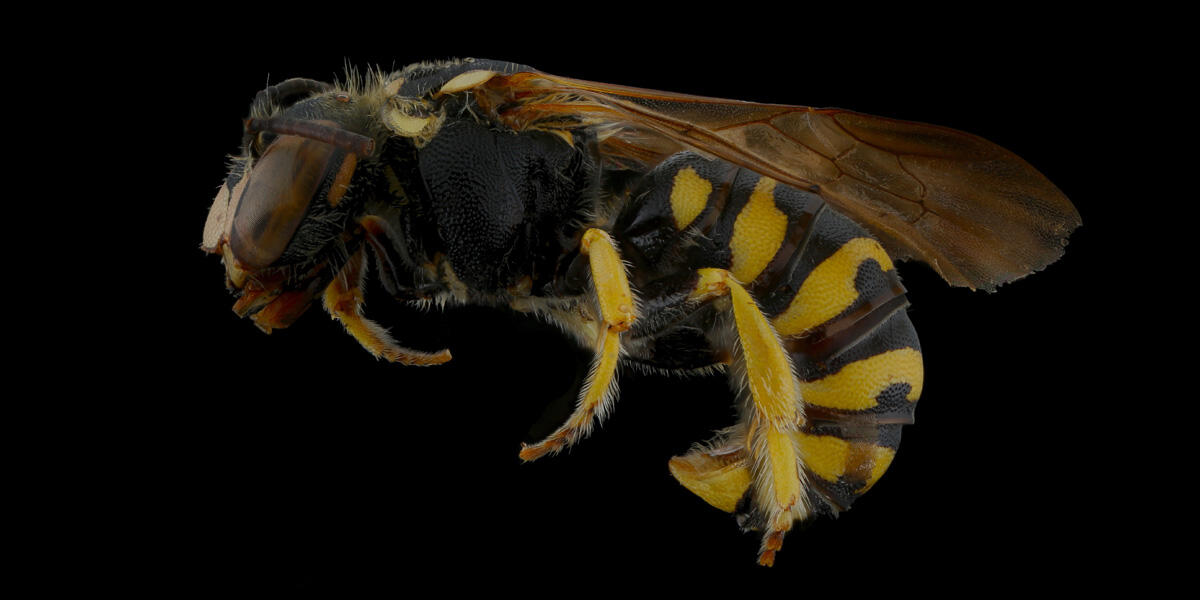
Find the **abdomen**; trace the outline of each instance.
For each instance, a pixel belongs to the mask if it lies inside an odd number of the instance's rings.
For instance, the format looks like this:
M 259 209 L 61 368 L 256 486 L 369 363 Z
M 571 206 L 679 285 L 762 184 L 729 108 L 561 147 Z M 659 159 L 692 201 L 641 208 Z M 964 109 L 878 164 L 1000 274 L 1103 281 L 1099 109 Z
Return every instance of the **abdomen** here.
M 891 462 L 899 442 L 902 425 L 911 423 L 923 380 L 920 345 L 906 312 L 907 299 L 892 262 L 876 239 L 826 204 L 817 192 L 793 188 L 725 162 L 686 153 L 675 155 L 644 176 L 632 192 L 630 203 L 612 232 L 631 266 L 631 282 L 639 294 L 641 314 L 625 345 L 629 359 L 664 370 L 698 369 L 727 361 L 729 336 L 721 321 L 723 313 L 710 305 L 692 307 L 683 301 L 695 284 L 697 268 L 719 268 L 729 270 L 751 293 L 776 330 L 790 356 L 799 382 L 803 417 L 794 436 L 813 491 L 825 500 L 814 505 L 840 511 L 873 485 Z

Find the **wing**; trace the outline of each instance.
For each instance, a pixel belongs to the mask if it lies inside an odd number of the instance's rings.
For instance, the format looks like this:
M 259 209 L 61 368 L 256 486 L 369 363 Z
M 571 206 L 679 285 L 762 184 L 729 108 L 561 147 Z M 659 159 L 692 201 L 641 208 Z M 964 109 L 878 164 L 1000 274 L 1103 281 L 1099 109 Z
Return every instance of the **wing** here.
M 914 258 L 929 264 L 952 285 L 989 290 L 1041 269 L 1061 257 L 1069 235 L 1081 222 L 1078 212 L 1059 189 L 1020 157 L 982 138 L 947 128 L 866 115 L 844 110 L 762 104 L 678 94 L 564 78 L 528 69 L 468 77 L 479 102 L 513 129 L 542 128 L 562 132 L 584 124 L 601 132 L 602 151 L 610 158 L 650 166 L 684 147 L 710 154 L 788 184 L 820 193 L 824 199 L 877 236 L 897 259 Z M 448 86 L 448 91 L 462 91 L 461 86 Z

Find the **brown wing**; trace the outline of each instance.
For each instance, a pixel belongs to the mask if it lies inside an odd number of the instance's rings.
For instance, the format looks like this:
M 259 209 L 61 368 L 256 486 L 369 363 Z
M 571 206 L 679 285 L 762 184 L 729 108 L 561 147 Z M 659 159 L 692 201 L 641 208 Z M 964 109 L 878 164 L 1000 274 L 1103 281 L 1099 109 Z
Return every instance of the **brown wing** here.
M 650 165 L 683 147 L 700 150 L 796 187 L 817 191 L 831 204 L 878 236 L 896 258 L 916 258 L 929 264 L 952 285 L 989 290 L 1043 268 L 1061 257 L 1068 235 L 1082 223 L 1076 210 L 1060 190 L 1021 158 L 982 138 L 947 128 L 871 116 L 843 110 L 761 104 L 677 94 L 570 79 L 534 72 L 520 72 L 491 78 L 477 90 L 498 116 L 516 128 L 568 126 L 573 121 L 601 128 L 604 151 L 614 157 Z

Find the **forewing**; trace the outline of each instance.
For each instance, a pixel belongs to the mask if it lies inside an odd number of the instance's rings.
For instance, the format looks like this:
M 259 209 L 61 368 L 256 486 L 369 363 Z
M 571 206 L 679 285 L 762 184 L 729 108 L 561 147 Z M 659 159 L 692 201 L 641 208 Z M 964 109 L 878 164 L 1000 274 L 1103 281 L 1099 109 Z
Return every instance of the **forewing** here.
M 926 262 L 953 285 L 990 290 L 1040 269 L 1060 258 L 1069 233 L 1081 224 L 1079 215 L 1065 195 L 1045 177 L 1013 153 L 979 137 L 948 128 L 871 116 L 842 110 L 752 103 L 662 92 L 570 79 L 534 72 L 520 72 L 491 79 L 485 86 L 495 98 L 495 107 L 517 127 L 572 118 L 612 127 L 602 147 L 617 158 L 650 164 L 683 147 L 699 150 L 797 187 L 812 190 L 879 237 L 896 258 L 915 258 Z

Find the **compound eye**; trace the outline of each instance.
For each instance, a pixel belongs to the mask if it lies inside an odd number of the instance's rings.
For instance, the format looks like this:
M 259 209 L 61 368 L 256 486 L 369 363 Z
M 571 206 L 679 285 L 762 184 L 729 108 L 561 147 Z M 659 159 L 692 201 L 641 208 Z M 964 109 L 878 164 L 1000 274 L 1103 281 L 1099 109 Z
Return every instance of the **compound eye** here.
M 243 268 L 256 270 L 268 267 L 281 256 L 298 228 L 331 168 L 335 167 L 337 148 L 323 142 L 298 136 L 282 135 L 272 142 L 246 175 L 246 181 L 240 199 L 234 199 L 236 207 L 229 234 L 230 251 Z

